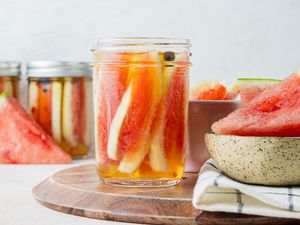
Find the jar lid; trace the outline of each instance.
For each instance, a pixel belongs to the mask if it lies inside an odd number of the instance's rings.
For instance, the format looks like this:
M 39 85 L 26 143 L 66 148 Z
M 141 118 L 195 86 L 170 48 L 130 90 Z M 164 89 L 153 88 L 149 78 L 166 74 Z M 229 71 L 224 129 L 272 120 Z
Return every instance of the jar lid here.
M 48 77 L 46 78 L 53 77 L 76 77 L 91 76 L 91 67 L 90 63 L 86 62 L 78 62 L 56 61 L 50 61 L 46 60 L 48 61 L 34 61 L 27 63 L 27 76 L 30 77 Z
M 21 74 L 21 62 L 15 61 L 0 61 L 0 76 L 20 76 Z

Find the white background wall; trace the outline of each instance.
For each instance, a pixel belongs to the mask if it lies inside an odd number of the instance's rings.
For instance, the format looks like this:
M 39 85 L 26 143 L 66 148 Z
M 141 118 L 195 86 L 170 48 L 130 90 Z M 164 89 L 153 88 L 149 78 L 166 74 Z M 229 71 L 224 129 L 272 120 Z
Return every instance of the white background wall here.
M 154 36 L 183 37 L 190 38 L 192 42 L 193 66 L 191 77 L 192 85 L 204 79 L 213 78 L 230 81 L 239 76 L 251 76 L 282 77 L 300 67 L 300 0 L 294 0 L 84 0 L 18 0 L 0 0 L 0 60 L 18 60 L 25 61 L 41 59 L 70 60 L 91 60 L 90 50 L 93 38 L 103 36 Z

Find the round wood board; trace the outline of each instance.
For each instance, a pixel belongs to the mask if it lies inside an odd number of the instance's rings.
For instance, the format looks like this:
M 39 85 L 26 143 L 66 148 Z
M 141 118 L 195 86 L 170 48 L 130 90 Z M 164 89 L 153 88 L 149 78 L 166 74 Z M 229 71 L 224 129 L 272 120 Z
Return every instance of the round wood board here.
M 239 224 L 243 225 L 264 224 L 271 224 L 275 225 L 284 224 L 299 224 L 299 220 L 282 219 L 267 217 L 222 213 L 204 212 L 193 208 L 191 201 L 193 190 L 197 177 L 197 173 L 187 173 L 181 183 L 176 186 L 165 188 L 131 188 L 111 186 L 100 183 L 94 165 L 83 165 L 60 171 L 45 180 L 33 188 L 33 195 L 38 202 L 47 207 L 54 210 L 75 215 L 98 219 L 139 223 L 177 225 L 192 225 L 196 224 L 200 225 L 216 225 L 220 224 L 225 225 Z

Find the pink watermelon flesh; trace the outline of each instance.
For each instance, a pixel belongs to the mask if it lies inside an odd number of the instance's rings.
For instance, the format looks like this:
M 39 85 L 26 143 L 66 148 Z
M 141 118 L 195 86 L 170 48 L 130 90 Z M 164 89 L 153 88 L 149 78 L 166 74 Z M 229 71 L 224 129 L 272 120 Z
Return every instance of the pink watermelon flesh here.
M 247 104 L 253 99 L 256 97 L 265 90 L 266 90 L 267 86 L 262 86 L 264 87 L 254 87 L 240 88 L 241 104 L 243 105 Z
M 110 70 L 107 65 L 107 68 L 102 68 L 103 71 L 108 71 L 110 72 L 98 78 L 100 82 L 98 87 L 101 91 L 101 96 L 98 96 L 99 113 L 97 118 L 98 122 L 98 135 L 97 140 L 99 143 L 99 150 L 97 154 L 99 154 L 99 158 L 102 164 L 110 162 L 112 164 L 117 163 L 117 161 L 114 162 L 108 158 L 107 151 L 108 138 L 109 136 L 111 123 L 114 117 L 120 103 L 123 95 L 126 89 L 127 75 L 127 68 L 122 68 L 110 66 L 114 68 Z
M 14 163 L 23 164 L 50 164 L 69 163 L 71 160 L 70 156 L 61 149 L 54 141 L 31 117 L 14 98 L 1 95 L 0 100 L 0 164 L 10 164 Z
M 248 104 L 251 100 L 255 98 L 259 95 L 264 91 L 269 88 L 273 87 L 276 84 L 267 84 L 262 86 L 244 87 L 239 87 L 240 94 L 241 100 L 241 104 L 243 105 Z
M 228 135 L 253 136 L 267 136 L 290 137 L 296 137 L 300 136 L 300 75 L 293 74 L 295 75 L 291 75 L 281 82 L 277 84 L 267 88 L 246 105 L 230 114 L 226 117 L 214 123 L 212 127 L 213 132 L 217 134 Z

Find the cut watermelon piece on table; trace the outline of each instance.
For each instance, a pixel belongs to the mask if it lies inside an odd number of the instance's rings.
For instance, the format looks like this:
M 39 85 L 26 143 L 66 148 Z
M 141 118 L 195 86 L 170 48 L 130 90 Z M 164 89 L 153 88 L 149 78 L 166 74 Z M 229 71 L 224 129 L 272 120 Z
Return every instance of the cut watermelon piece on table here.
M 0 120 L 0 163 L 5 164 L 11 163 L 28 164 L 50 164 L 69 163 L 71 160 L 70 156 L 61 149 L 54 141 L 33 119 L 14 98 L 4 95 L 0 95 L 0 117 L 6 119 Z
M 268 87 L 256 97 L 241 108 L 228 115 L 228 116 L 213 124 L 212 129 L 215 134 L 248 136 L 267 136 L 290 137 L 300 137 L 300 75 L 295 74 L 290 76 L 278 83 Z
M 151 127 L 155 111 L 159 103 L 160 99 L 159 93 L 161 89 L 162 82 L 160 60 L 159 53 L 156 51 L 152 51 L 147 53 L 140 53 L 133 56 L 133 63 L 130 67 L 129 75 L 130 77 L 132 87 L 131 94 L 131 101 L 126 115 L 123 121 L 118 140 L 119 140 L 118 147 L 119 153 L 121 160 L 118 169 L 120 172 L 129 173 L 133 173 L 138 168 L 148 152 L 150 147 L 151 135 Z M 134 65 L 137 62 L 148 62 L 149 66 L 142 67 Z M 152 66 L 158 64 L 158 66 Z
M 239 78 L 237 82 L 237 85 L 240 92 L 241 97 L 241 101 L 242 105 L 246 104 L 256 97 L 257 96 L 267 88 L 271 86 L 276 84 L 282 80 L 272 79 L 250 78 Z

